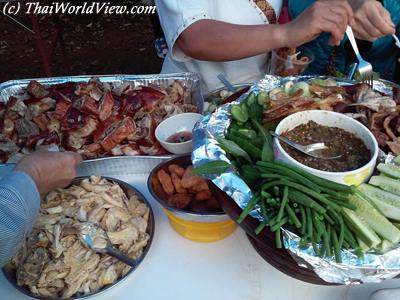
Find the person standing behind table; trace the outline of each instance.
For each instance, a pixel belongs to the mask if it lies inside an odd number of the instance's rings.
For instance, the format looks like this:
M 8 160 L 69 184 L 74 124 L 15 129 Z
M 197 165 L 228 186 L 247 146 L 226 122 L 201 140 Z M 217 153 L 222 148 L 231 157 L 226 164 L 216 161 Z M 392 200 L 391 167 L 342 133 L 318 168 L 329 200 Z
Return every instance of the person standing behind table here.
M 164 62 L 162 73 L 168 73 L 190 71 L 200 73 L 203 85 L 203 92 L 208 92 L 221 86 L 217 78 L 218 73 L 222 73 L 233 83 L 255 82 L 265 76 L 270 50 L 285 47 L 296 47 L 310 41 L 323 32 L 331 33 L 330 40 L 333 45 L 338 45 L 344 34 L 347 24 L 351 23 L 353 19 L 352 9 L 346 0 L 320 0 L 295 19 L 289 23 L 281 25 L 275 24 L 281 10 L 282 0 L 156 0 L 157 9 L 169 48 L 169 52 Z
M 75 176 L 75 168 L 83 160 L 79 154 L 68 152 L 61 153 L 37 152 L 22 159 L 17 165 L 14 171 L 0 179 L 0 266 L 5 265 L 13 256 L 18 250 L 24 238 L 31 230 L 36 220 L 40 206 L 40 196 L 44 196 L 47 193 L 58 188 L 67 186 Z
M 157 56 L 163 60 L 166 56 L 168 52 L 168 47 L 165 41 L 165 40 L 158 16 L 157 14 L 150 14 L 150 16 L 149 16 L 152 26 L 155 38 L 154 44 Z M 148 6 L 155 6 L 155 1 L 153 0 L 141 0 L 141 4 Z
M 379 72 L 381 77 L 393 81 L 396 77 L 396 65 L 400 54 L 400 50 L 395 46 L 394 40 L 391 35 L 396 32 L 400 32 L 400 0 L 387 0 L 383 1 L 371 0 L 348 0 L 354 12 L 354 22 L 352 28 L 355 35 L 360 52 L 364 59 L 372 64 L 374 71 Z M 313 63 L 306 69 L 306 74 L 315 75 L 324 75 L 326 74 L 335 76 L 348 73 L 351 64 L 357 62 L 355 55 L 347 36 L 337 48 L 328 43 L 329 35 L 323 34 L 316 39 L 305 45 L 313 52 L 315 58 Z M 301 1 L 293 0 L 289 0 L 289 13 L 292 18 L 296 17 L 309 7 L 315 3 L 315 0 L 305 0 Z

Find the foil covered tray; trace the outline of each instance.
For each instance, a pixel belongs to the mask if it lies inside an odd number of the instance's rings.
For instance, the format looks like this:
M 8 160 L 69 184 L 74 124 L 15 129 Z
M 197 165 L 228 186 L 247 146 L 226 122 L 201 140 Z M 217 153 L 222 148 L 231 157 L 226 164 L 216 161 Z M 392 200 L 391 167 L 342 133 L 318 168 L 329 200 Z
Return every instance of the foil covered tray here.
M 342 264 L 336 263 L 334 257 L 330 259 L 322 259 L 314 254 L 312 247 L 300 247 L 300 238 L 287 230 L 283 230 L 284 245 L 299 266 L 311 269 L 322 279 L 328 282 L 342 284 L 377 282 L 396 277 L 400 274 L 400 247 L 390 251 L 383 255 L 367 253 L 362 260 L 348 250 L 342 250 Z M 268 91 L 281 86 L 289 81 L 304 81 L 315 77 L 308 76 L 288 77 L 284 78 L 268 75 L 257 84 L 251 87 L 249 91 L 234 102 L 221 106 L 213 113 L 206 116 L 196 126 L 193 133 L 194 143 L 194 150 L 192 154 L 192 160 L 195 167 L 207 162 L 217 160 L 229 161 L 223 150 L 217 145 L 216 137 L 224 137 L 231 121 L 230 107 L 243 101 L 252 92 L 257 94 L 262 91 Z M 233 199 L 242 209 L 246 207 L 252 196 L 252 191 L 234 170 L 228 170 L 224 173 L 210 178 L 212 182 Z M 392 96 L 392 88 L 399 85 L 383 80 L 374 81 L 374 89 Z M 259 206 L 249 214 L 253 217 L 261 221 L 263 220 Z M 334 78 L 339 85 L 350 85 L 358 82 L 344 79 Z M 318 77 L 324 79 L 328 77 Z

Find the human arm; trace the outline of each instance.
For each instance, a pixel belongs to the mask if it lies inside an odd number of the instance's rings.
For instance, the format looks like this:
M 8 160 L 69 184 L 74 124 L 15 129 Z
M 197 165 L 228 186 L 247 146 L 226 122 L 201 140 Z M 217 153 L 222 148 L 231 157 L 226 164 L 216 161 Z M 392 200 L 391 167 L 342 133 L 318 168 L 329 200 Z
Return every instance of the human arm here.
M 195 22 L 181 33 L 176 42 L 180 49 L 188 56 L 199 60 L 218 61 L 223 61 L 236 60 L 261 54 L 277 48 L 286 47 L 296 47 L 313 39 L 323 32 L 330 32 L 332 35 L 331 42 L 337 46 L 342 38 L 347 24 L 351 22 L 352 18 L 352 11 L 346 0 L 334 0 L 328 1 L 322 0 L 317 2 L 306 10 L 297 18 L 288 24 L 280 25 L 239 25 L 206 19 Z
M 13 172 L 7 175 L 0 180 L 0 266 L 4 265 L 16 252 L 20 246 L 24 238 L 30 231 L 36 219 L 40 205 L 40 196 L 56 188 L 68 185 L 71 179 L 75 178 L 75 166 L 81 162 L 80 156 L 74 153 L 59 153 L 39 152 L 28 156 L 19 163 Z
M 390 14 L 385 8 L 380 1 L 374 0 L 348 0 L 353 9 L 354 13 L 354 23 L 352 26 L 355 36 L 360 39 L 371 41 L 383 36 L 395 33 L 395 26 L 391 18 Z

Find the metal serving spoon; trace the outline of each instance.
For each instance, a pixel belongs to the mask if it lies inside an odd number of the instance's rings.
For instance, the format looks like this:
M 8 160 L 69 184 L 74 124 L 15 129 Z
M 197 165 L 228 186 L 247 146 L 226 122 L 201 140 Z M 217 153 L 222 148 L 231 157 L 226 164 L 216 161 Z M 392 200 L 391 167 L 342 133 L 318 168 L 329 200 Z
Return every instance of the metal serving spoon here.
M 323 143 L 317 143 L 306 145 L 301 145 L 294 142 L 290 140 L 271 131 L 271 135 L 283 142 L 287 144 L 297 150 L 309 156 L 320 159 L 331 160 L 340 158 L 343 155 L 341 155 L 330 157 L 320 155 L 319 156 L 317 152 L 320 150 L 328 149 L 330 148 Z
M 137 263 L 136 260 L 132 259 L 117 249 L 113 247 L 113 246 L 106 232 L 96 224 L 90 222 L 80 223 L 81 234 L 80 239 L 88 248 L 100 253 L 104 253 L 109 255 L 115 258 L 132 267 L 136 267 Z

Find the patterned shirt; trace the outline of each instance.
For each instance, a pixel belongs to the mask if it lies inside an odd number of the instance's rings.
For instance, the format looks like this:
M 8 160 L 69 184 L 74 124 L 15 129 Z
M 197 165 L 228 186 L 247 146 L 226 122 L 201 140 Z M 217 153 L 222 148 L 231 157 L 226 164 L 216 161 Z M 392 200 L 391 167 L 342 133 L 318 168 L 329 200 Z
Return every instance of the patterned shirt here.
M 268 20 L 270 24 L 276 24 L 277 22 L 277 17 L 275 12 L 272 6 L 265 0 L 253 0 L 254 2 L 263 13 L 264 13 Z
M 40 197 L 36 186 L 32 178 L 25 173 L 21 172 L 11 172 L 0 180 L 0 267 L 8 262 L 17 251 L 26 235 L 30 232 L 37 217 L 40 205 Z

